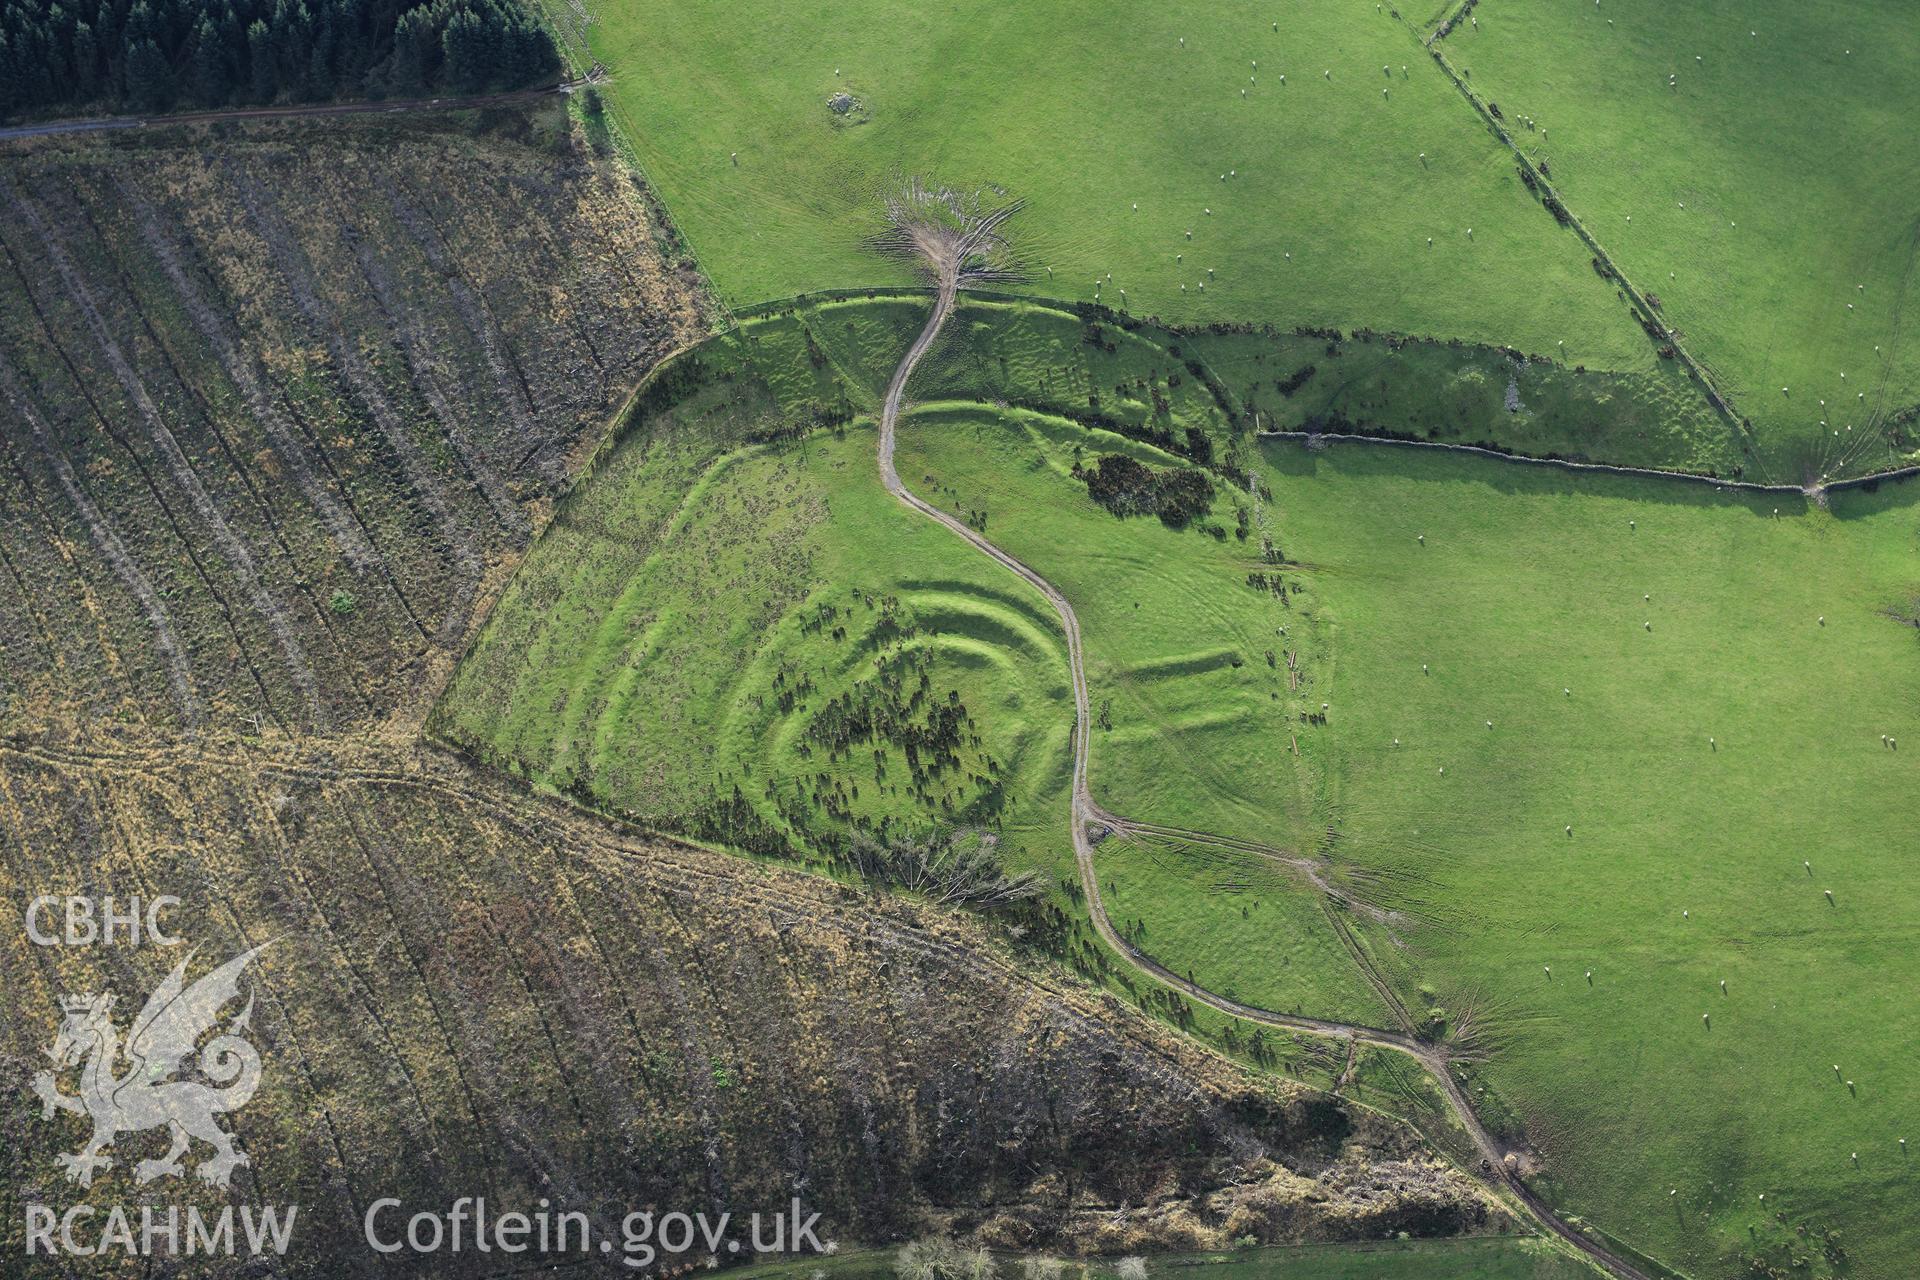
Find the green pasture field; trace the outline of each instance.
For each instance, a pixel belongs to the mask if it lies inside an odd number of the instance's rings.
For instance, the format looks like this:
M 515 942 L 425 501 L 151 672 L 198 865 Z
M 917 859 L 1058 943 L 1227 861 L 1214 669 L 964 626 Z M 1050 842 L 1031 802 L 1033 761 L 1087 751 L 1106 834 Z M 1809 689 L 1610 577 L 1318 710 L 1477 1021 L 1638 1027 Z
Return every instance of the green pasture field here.
M 1736 429 L 1712 410 L 1698 388 L 1668 361 L 1640 374 L 1575 370 L 1536 355 L 1460 342 L 1405 341 L 1367 332 L 1299 333 L 1262 326 L 1222 332 L 1182 332 L 1037 301 L 971 298 L 963 301 L 913 378 L 918 400 L 962 399 L 1038 405 L 1169 432 L 1177 439 L 1198 428 L 1225 442 L 1236 431 L 1321 430 L 1483 444 L 1517 453 L 1734 475 L 1747 465 Z M 851 397 L 868 410 L 926 317 L 925 296 L 881 294 L 783 309 L 779 315 L 803 327 L 812 360 L 837 372 Z
M 1911 832 L 1916 773 L 1909 744 L 1920 727 L 1920 490 L 1908 484 L 1834 495 L 1830 508 L 1667 481 L 1618 481 L 1363 446 L 1313 453 L 1288 444 L 1266 452 L 1276 519 L 1313 572 L 1335 656 L 1327 742 L 1341 855 L 1392 875 L 1408 913 L 1429 919 L 1410 953 L 1376 943 L 1375 956 L 1459 1014 L 1476 1008 L 1494 1049 L 1482 1072 L 1550 1157 L 1550 1194 L 1568 1210 L 1693 1275 L 1735 1275 L 1743 1253 L 1807 1250 L 1796 1230 L 1838 1231 L 1859 1275 L 1902 1275 L 1917 1240 L 1903 1205 L 1920 1189 L 1900 1148 L 1920 1101 L 1906 1058 L 1917 1027 L 1906 972 L 1920 915 Z
M 1182 335 L 1176 345 L 1203 360 L 1260 430 L 1329 430 L 1360 435 L 1410 437 L 1457 444 L 1484 444 L 1506 452 L 1734 477 L 1751 469 L 1738 427 L 1711 408 L 1701 390 L 1669 361 L 1649 373 L 1604 373 L 1571 369 L 1557 362 L 1488 349 L 1350 335 L 1338 343 L 1304 334 L 1202 332 Z
M 1504 114 L 1530 155 L 1548 159 L 1561 195 L 1635 284 L 1656 294 L 1691 352 L 1710 366 L 1759 434 L 1772 479 L 1792 482 L 1885 469 L 1920 449 L 1920 339 L 1913 324 L 1920 239 L 1920 95 L 1920 23 L 1904 0 L 1856 0 L 1846 4 L 1759 0 L 1738 4 L 1677 4 L 1659 0 L 1608 0 L 1604 6 L 1489 0 L 1438 46 Z
M 1274 1011 L 1336 1018 L 1358 1024 L 1388 1027 L 1393 1019 L 1322 917 L 1321 897 L 1295 875 L 1254 855 L 1185 842 L 1115 836 L 1098 846 L 1103 899 L 1116 924 L 1136 946 L 1172 970 L 1227 998 Z
M 1486 129 L 1428 56 L 1412 26 L 1369 4 L 1141 6 L 1120 15 L 1056 3 L 905 7 L 876 0 L 751 1 L 718 7 L 643 1 L 593 6 L 589 53 L 614 73 L 602 92 L 640 161 L 724 299 L 737 306 L 824 289 L 908 281 L 908 267 L 874 257 L 862 241 L 881 226 L 883 194 L 909 174 L 964 190 L 992 187 L 1029 203 L 1011 229 L 1035 294 L 1079 300 L 1101 300 L 1178 323 L 1225 320 L 1372 328 L 1517 346 L 1597 368 L 1647 371 L 1655 350 L 1579 244 L 1523 188 L 1512 155 Z M 842 116 L 827 105 L 841 91 L 859 104 Z
M 1813 502 L 1674 480 L 1609 477 L 1386 445 L 1254 443 L 1243 396 L 1268 366 L 1249 348 L 1191 367 L 1198 345 L 1022 303 L 963 306 L 900 428 L 901 478 L 1060 585 L 1082 618 L 1095 718 L 1091 779 L 1097 801 L 1121 815 L 1327 857 L 1325 877 L 1357 904 L 1337 919 L 1413 1014 L 1484 1053 L 1465 1081 L 1487 1120 L 1538 1147 L 1543 1194 L 1624 1245 L 1703 1278 L 1809 1258 L 1808 1274 L 1897 1275 L 1916 1240 L 1900 1209 L 1917 1191 L 1898 1144 L 1920 1100 L 1903 1060 L 1918 1030 L 1903 974 L 1920 915 L 1908 843 L 1920 731 L 1920 489 L 1892 481 Z M 1070 877 L 1063 821 L 1071 707 L 1056 627 L 1037 594 L 879 489 L 867 419 L 889 346 L 918 328 L 913 303 L 882 298 L 759 319 L 665 371 L 532 551 L 435 713 L 435 731 L 540 783 L 649 823 L 752 849 L 771 830 L 804 847 L 858 823 L 984 820 L 962 779 L 1000 762 L 999 818 L 1012 862 Z M 1097 856 L 1112 915 L 1150 955 L 1248 1001 L 1371 1023 L 1385 1018 L 1309 881 L 1285 864 L 1202 845 L 1107 839 Z M 802 756 L 810 716 L 869 677 L 895 648 L 926 654 L 931 690 L 958 692 L 981 742 L 931 791 L 899 787 L 903 761 Z M 1174 474 L 1211 455 L 1212 503 L 1180 527 L 1103 509 L 1077 474 L 1113 454 Z M 1355 1086 L 1405 1113 L 1430 1113 L 1433 1101 L 1373 1054 Z M 910 623 L 890 638 L 866 603 L 891 596 Z M 805 704 L 780 705 L 781 673 L 812 678 Z M 1396 389 L 1404 364 L 1347 340 Z M 1204 1013 L 1195 1029 L 1226 1046 L 1245 1034 Z
M 1404 948 L 1359 918 L 1354 923 L 1411 1008 L 1434 1007 L 1492 1053 L 1476 1074 L 1547 1154 L 1549 1194 L 1602 1229 L 1693 1274 L 1739 1274 L 1740 1257 L 1837 1232 L 1863 1274 L 1892 1275 L 1911 1240 L 1892 1208 L 1916 1189 L 1898 1146 L 1920 1094 L 1899 1066 L 1914 1029 L 1900 957 L 1913 945 L 1920 906 L 1907 847 L 1915 773 L 1896 743 L 1920 722 L 1920 524 L 1906 485 L 1833 495 L 1831 508 L 1668 480 L 1631 481 L 1368 445 L 1310 451 L 1289 442 L 1263 450 L 1272 524 L 1304 584 L 1292 628 L 1328 722 L 1299 729 L 1301 760 L 1273 759 L 1273 726 L 1224 714 L 1202 750 L 1175 734 L 1095 735 L 1092 785 L 1101 803 L 1121 813 L 1289 844 L 1304 825 L 1327 827 L 1323 847 L 1403 918 Z M 1217 578 L 1212 597 L 1176 587 L 1218 544 L 1098 511 L 1061 472 L 1073 447 L 1065 427 L 1045 468 L 1031 423 L 976 417 L 973 431 L 943 413 L 908 420 L 900 464 L 947 480 L 962 504 L 987 508 L 995 538 L 1064 588 L 1082 614 L 1096 706 L 1113 680 L 1103 655 L 1158 627 L 1184 627 L 1196 652 L 1208 637 L 1239 638 L 1213 616 L 1235 585 Z M 1199 955 L 1244 927 L 1237 900 L 1164 877 L 1161 907 L 1114 904 Z M 1114 575 L 1144 597 L 1138 623 L 1099 570 L 1136 529 L 1166 545 Z M 1099 539 L 1073 529 L 1073 503 L 1119 529 Z M 1242 820 L 1224 796 L 1267 786 Z M 1277 763 L 1306 800 L 1280 799 Z M 1222 690 L 1193 705 L 1233 707 Z

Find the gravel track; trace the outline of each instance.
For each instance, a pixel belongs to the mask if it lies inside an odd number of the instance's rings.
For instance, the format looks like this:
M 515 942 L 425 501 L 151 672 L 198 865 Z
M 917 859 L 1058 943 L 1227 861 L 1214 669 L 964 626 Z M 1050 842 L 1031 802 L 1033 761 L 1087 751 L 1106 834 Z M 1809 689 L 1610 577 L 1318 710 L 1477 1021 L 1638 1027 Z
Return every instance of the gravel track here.
M 1569 1224 L 1541 1200 L 1506 1163 L 1507 1154 L 1481 1123 L 1451 1070 L 1453 1055 L 1448 1046 L 1420 1040 L 1405 1029 L 1397 1031 L 1285 1014 L 1240 1003 L 1210 991 L 1170 971 L 1121 936 L 1103 907 L 1089 826 L 1151 829 L 1108 813 L 1094 802 L 1088 780 L 1091 717 L 1080 628 L 1072 603 L 1043 576 L 969 526 L 910 492 L 899 478 L 895 462 L 897 427 L 908 380 L 937 338 L 967 277 L 967 262 L 997 224 L 998 218 L 964 232 L 929 231 L 914 238 L 937 280 L 932 312 L 890 379 L 882 407 L 877 455 L 883 486 L 902 503 L 941 524 L 1039 591 L 1055 609 L 1066 639 L 1075 705 L 1072 777 L 1071 826 L 1076 864 L 1096 932 L 1126 963 L 1197 1002 L 1234 1017 L 1290 1031 L 1383 1048 L 1411 1056 L 1431 1074 L 1483 1160 L 1482 1177 L 1510 1192 L 1544 1230 L 1560 1238 L 1621 1280 L 1654 1280 L 1647 1272 Z M 1182 832 L 1184 836 L 1220 844 L 1218 837 Z

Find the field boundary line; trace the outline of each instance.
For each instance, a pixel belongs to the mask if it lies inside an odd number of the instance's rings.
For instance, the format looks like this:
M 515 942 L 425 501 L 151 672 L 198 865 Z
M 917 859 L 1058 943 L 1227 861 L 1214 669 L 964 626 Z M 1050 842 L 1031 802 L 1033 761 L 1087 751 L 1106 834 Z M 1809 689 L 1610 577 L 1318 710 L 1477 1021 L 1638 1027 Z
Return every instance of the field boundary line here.
M 1503 451 L 1480 445 L 1358 433 L 1271 429 L 1254 433 L 1259 440 L 1284 439 L 1303 441 L 1311 447 L 1320 442 L 1344 442 L 1431 449 L 1473 455 L 1513 463 L 1578 472 L 1588 472 L 1639 478 L 1655 478 L 1754 493 L 1798 495 L 1820 501 L 1826 494 L 1878 484 L 1883 481 L 1903 481 L 1920 474 L 1920 465 L 1911 465 L 1847 479 L 1811 485 L 1772 484 L 1719 477 L 1708 473 L 1696 473 L 1571 460 L 1564 458 Z
M 727 332 L 739 327 L 735 312 L 723 297 L 690 238 L 673 217 L 633 143 L 634 125 L 614 100 L 602 98 L 603 117 L 609 117 L 608 135 L 619 153 L 620 161 L 638 178 L 644 202 L 672 246 L 691 263 L 704 283 L 713 314 L 722 321 L 714 331 Z M 594 56 L 585 34 L 585 27 L 598 20 L 590 11 L 578 26 L 560 21 L 552 11 L 550 0 L 530 0 L 547 29 L 554 36 L 557 50 L 579 75 L 563 84 L 572 87 L 596 86 L 609 78 L 605 68 Z
M 1668 325 L 1575 212 L 1561 198 L 1552 183 L 1513 138 L 1500 120 L 1439 48 L 1446 26 L 1425 37 L 1404 18 L 1401 24 L 1414 36 L 1488 129 L 1512 154 L 1526 175 L 1532 178 L 1544 198 L 1553 198 L 1566 214 L 1567 223 L 1620 287 L 1644 329 L 1649 326 L 1664 334 L 1680 362 L 1703 390 L 1714 408 L 1737 430 L 1746 444 L 1752 444 L 1752 430 L 1746 419 L 1740 415 L 1705 364 L 1688 351 L 1675 329 Z
M 1373 433 L 1271 429 L 1255 431 L 1258 437 L 1385 443 L 1446 449 L 1511 462 L 1547 465 L 1575 471 L 1590 471 L 1635 477 L 1675 479 L 1752 492 L 1818 496 L 1889 480 L 1902 480 L 1920 473 L 1920 463 L 1809 485 L 1775 484 L 1724 477 L 1712 473 L 1587 461 L 1490 447 Z M 928 299 L 938 295 L 934 286 L 877 285 L 817 290 L 743 306 L 733 313 L 739 321 L 762 319 L 822 302 Z M 1128 321 L 1152 325 L 1180 338 L 1208 332 L 1206 325 L 1189 328 L 1144 319 L 1097 304 L 968 287 L 963 300 L 1026 304 L 1052 309 L 1066 315 L 1093 316 L 1124 326 Z M 1368 330 L 1369 338 L 1446 344 L 1446 338 Z M 1296 331 L 1255 323 L 1250 328 L 1286 337 Z M 1566 369 L 1558 360 L 1521 352 L 1526 361 L 1538 360 Z M 1343 341 L 1368 341 L 1356 331 L 1343 331 Z M 1506 350 L 1491 344 L 1472 344 L 1496 352 Z

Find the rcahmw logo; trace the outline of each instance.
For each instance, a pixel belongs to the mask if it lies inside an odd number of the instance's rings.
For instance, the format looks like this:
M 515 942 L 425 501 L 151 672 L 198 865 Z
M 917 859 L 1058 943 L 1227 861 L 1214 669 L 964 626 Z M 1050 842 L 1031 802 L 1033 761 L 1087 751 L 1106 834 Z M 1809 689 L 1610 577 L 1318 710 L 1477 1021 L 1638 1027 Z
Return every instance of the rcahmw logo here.
M 254 1098 L 264 1074 L 261 1055 L 248 1037 L 254 1005 L 250 992 L 236 1013 L 227 1011 L 243 997 L 242 978 L 269 942 L 241 953 L 189 983 L 186 976 L 196 953 L 190 950 L 149 995 L 122 1035 L 111 991 L 63 994 L 59 1030 L 47 1054 L 54 1066 L 36 1074 L 31 1083 L 45 1121 L 64 1113 L 90 1121 L 92 1133 L 78 1151 L 60 1153 L 54 1161 L 70 1183 L 86 1189 L 115 1162 L 105 1151 L 121 1136 L 163 1129 L 171 1142 L 164 1153 L 132 1163 L 133 1182 L 141 1185 L 184 1176 L 196 1142 L 212 1150 L 191 1167 L 197 1180 L 225 1190 L 248 1158 L 216 1117 L 236 1111 Z M 61 1211 L 48 1204 L 25 1204 L 27 1253 L 89 1255 L 116 1252 L 139 1256 L 285 1253 L 299 1206 L 239 1206 L 209 1210 L 197 1205 L 98 1206 L 80 1203 Z M 176 946 L 182 941 L 163 924 L 162 913 L 180 902 L 169 895 L 149 901 L 42 896 L 29 905 L 24 923 L 35 946 Z

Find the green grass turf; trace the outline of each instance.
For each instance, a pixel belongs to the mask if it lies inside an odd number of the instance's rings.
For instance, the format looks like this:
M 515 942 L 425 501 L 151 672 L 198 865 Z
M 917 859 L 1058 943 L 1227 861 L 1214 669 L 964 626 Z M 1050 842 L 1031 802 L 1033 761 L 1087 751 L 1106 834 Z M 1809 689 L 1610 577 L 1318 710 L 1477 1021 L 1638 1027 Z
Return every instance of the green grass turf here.
M 1793 1228 L 1839 1231 L 1866 1274 L 1885 1274 L 1912 1240 L 1888 1218 L 1914 1185 L 1896 1147 L 1920 1095 L 1898 1065 L 1913 1031 L 1903 967 L 1920 909 L 1899 832 L 1909 827 L 1915 770 L 1878 737 L 1920 734 L 1916 493 L 1902 484 L 1836 495 L 1831 510 L 1666 481 L 1625 481 L 1375 446 L 1337 446 L 1318 454 L 1291 444 L 1267 447 L 1271 520 L 1289 557 L 1309 564 L 1290 629 L 1328 723 L 1300 728 L 1301 759 L 1270 751 L 1287 718 L 1270 724 L 1220 676 L 1228 664 L 1193 661 L 1140 705 L 1138 735 L 1096 732 L 1092 786 L 1115 811 L 1286 844 L 1325 824 L 1340 863 L 1383 874 L 1384 902 L 1407 913 L 1410 952 L 1373 932 L 1370 949 L 1416 1010 L 1435 1004 L 1487 1037 L 1494 1055 L 1479 1076 L 1548 1154 L 1547 1189 L 1565 1206 L 1633 1245 L 1701 1274 L 1735 1274 L 1733 1259 L 1789 1231 L 1756 1211 L 1762 1191 Z M 911 418 L 902 440 L 902 474 L 938 476 L 961 506 L 987 510 L 989 534 L 1062 586 L 1081 611 L 1096 707 L 1117 682 L 1112 653 L 1174 635 L 1195 656 L 1246 650 L 1246 630 L 1227 611 L 1244 588 L 1206 564 L 1233 546 L 1097 510 L 1062 470 L 1074 429 L 940 409 Z M 1215 968 L 1244 923 L 1235 898 L 1156 872 L 1122 886 L 1117 912 L 1145 917 L 1156 955 L 1174 947 Z M 1203 739 L 1149 730 L 1211 712 Z M 1221 687 L 1185 692 L 1208 672 Z
M 1316 828 L 1325 828 L 1319 780 L 1311 765 L 1291 755 L 1300 716 L 1317 712 L 1321 692 L 1315 676 L 1292 680 L 1286 654 L 1303 643 L 1302 620 L 1295 599 L 1246 584 L 1248 575 L 1268 570 L 1251 506 L 1221 481 L 1208 524 L 1225 534 L 1214 538 L 1198 524 L 1177 531 L 1150 517 L 1117 518 L 1095 503 L 1070 468 L 1116 452 L 1161 468 L 1180 466 L 1180 460 L 1153 447 L 1035 413 L 935 404 L 915 411 L 902 424 L 897 459 L 903 480 L 929 501 L 954 511 L 983 513 L 986 535 L 1042 572 L 1073 601 L 1085 635 L 1088 686 L 1094 717 L 1090 772 L 1096 799 L 1124 816 L 1293 848 L 1312 847 Z M 1241 507 L 1248 509 L 1248 538 L 1235 536 Z
M 1456 1013 L 1476 1006 L 1496 1049 L 1483 1073 L 1549 1153 L 1554 1197 L 1630 1243 L 1697 1274 L 1724 1274 L 1776 1211 L 1817 1232 L 1840 1229 L 1862 1275 L 1900 1275 L 1916 1233 L 1896 1208 L 1915 1194 L 1914 1171 L 1898 1150 L 1920 1098 L 1904 1060 L 1915 1031 L 1907 973 L 1920 910 L 1912 860 L 1913 753 L 1881 744 L 1920 732 L 1920 643 L 1911 624 L 1920 592 L 1920 524 L 1912 485 L 1835 496 L 1832 511 L 1670 482 L 1620 482 L 1373 447 L 1270 448 L 1274 517 L 1313 573 L 1333 656 L 1332 719 L 1322 732 L 1342 855 L 1407 877 L 1401 905 L 1434 921 L 1398 966 L 1404 984 L 1426 981 Z
M 1114 451 L 1168 470 L 1184 463 L 1156 446 L 1026 409 L 935 400 L 902 423 L 901 476 L 1059 583 L 1081 612 L 1096 714 L 1092 784 L 1102 804 L 1129 815 L 1329 854 L 1344 889 L 1401 913 L 1391 935 L 1355 916 L 1360 943 L 1419 1016 L 1430 1007 L 1488 1051 L 1470 1080 L 1495 1124 L 1510 1116 L 1547 1157 L 1539 1185 L 1571 1214 L 1694 1275 L 1737 1275 L 1749 1251 L 1782 1260 L 1838 1231 L 1858 1276 L 1896 1276 L 1915 1240 L 1900 1210 L 1915 1190 L 1896 1143 L 1920 1099 L 1903 1062 L 1916 1030 L 1904 979 L 1920 909 L 1905 845 L 1920 729 L 1920 529 L 1909 484 L 1833 495 L 1831 509 L 1674 481 L 1626 480 L 1384 446 L 1251 446 L 1172 369 L 1168 347 L 1023 308 L 1029 346 L 1000 348 L 993 323 L 963 325 L 927 376 L 942 393 L 1043 400 L 1181 445 L 1197 426 L 1268 485 L 1260 506 L 1217 472 L 1213 510 L 1184 531 L 1100 509 L 1070 468 Z M 439 715 L 450 738 L 594 802 L 670 822 L 734 777 L 765 822 L 792 821 L 776 799 L 822 766 L 792 759 L 793 717 L 765 714 L 766 674 L 786 661 L 832 692 L 860 647 L 805 630 L 810 609 L 861 588 L 921 605 L 929 581 L 964 615 L 927 624 L 940 686 L 959 688 L 989 752 L 1010 763 L 1016 860 L 1062 875 L 1066 697 L 1053 626 L 1003 569 L 883 499 L 864 425 L 767 443 L 781 426 L 870 404 L 886 334 L 912 331 L 913 309 L 890 304 L 773 318 L 701 352 L 705 381 L 643 411 L 561 509 L 458 674 Z M 1249 998 L 1375 1021 L 1342 955 L 1310 930 L 1309 890 L 1225 892 L 1203 858 L 1129 858 L 1108 852 L 1116 915 L 1145 922 L 1147 950 Z M 697 637 L 699 663 L 662 662 L 643 623 L 658 605 Z M 1372 1063 L 1356 1084 L 1408 1114 L 1432 1110 L 1416 1089 Z M 1284 549 L 1286 595 L 1249 588 L 1265 535 Z M 939 804 L 890 796 L 862 816 L 933 816 Z M 845 821 L 817 802 L 798 816 L 808 831 Z M 1262 934 L 1250 897 L 1296 925 Z M 683 538 L 657 536 L 674 511 L 690 520 Z M 977 638 L 1005 660 L 962 661 Z
M 1233 425 L 1258 430 L 1315 429 L 1480 444 L 1520 453 L 1732 475 L 1746 465 L 1735 428 L 1711 410 L 1696 386 L 1669 361 L 1641 374 L 1574 369 L 1538 355 L 1460 342 L 1403 341 L 1365 331 L 1300 333 L 1265 327 L 1184 333 L 1048 303 L 965 298 L 914 377 L 916 400 L 965 399 L 1032 405 L 1169 432 L 1177 441 L 1196 428 L 1227 440 Z M 853 384 L 878 391 L 925 319 L 924 295 L 822 303 L 792 311 L 817 350 Z
M 1863 0 L 1842 4 L 1779 0 L 1705 4 L 1610 0 L 1603 6 L 1489 0 L 1440 47 L 1513 122 L 1530 115 L 1539 127 L 1513 130 L 1532 155 L 1549 158 L 1561 195 L 1639 287 L 1656 292 L 1693 353 L 1712 367 L 1760 435 L 1762 464 L 1782 480 L 1883 469 L 1920 446 L 1920 427 L 1890 427 L 1889 418 L 1920 403 L 1920 332 L 1915 325 L 1915 264 L 1920 252 L 1920 95 L 1920 25 L 1906 0 Z
M 1322 914 L 1321 896 L 1294 874 L 1253 855 L 1190 843 L 1112 836 L 1097 847 L 1105 905 L 1117 925 L 1135 945 L 1173 971 L 1234 1000 L 1272 1010 L 1338 1018 L 1366 1025 L 1391 1026 L 1391 1016 L 1346 954 Z
M 1033 273 L 1028 288 L 1048 296 L 1103 300 L 1178 322 L 1232 320 L 1374 328 L 1515 345 L 1598 367 L 1646 370 L 1653 349 L 1578 244 L 1522 188 L 1511 155 L 1482 126 L 1402 22 L 1366 4 L 1149 6 L 1115 16 L 1057 3 L 906 8 L 879 0 L 750 1 L 719 7 L 644 1 L 594 6 L 590 53 L 614 72 L 603 92 L 619 125 L 721 294 L 735 306 L 814 290 L 907 280 L 906 267 L 876 258 L 861 242 L 879 227 L 882 192 L 906 173 L 968 190 L 993 183 L 1030 204 L 1009 228 Z M 857 96 L 863 110 L 836 118 L 826 100 L 840 90 Z
M 1485 444 L 1508 452 L 1737 477 L 1748 467 L 1737 428 L 1710 407 L 1695 383 L 1669 361 L 1650 374 L 1578 371 L 1548 359 L 1522 358 L 1483 347 L 1464 348 L 1434 343 L 1398 343 L 1352 335 L 1335 344 L 1310 334 L 1204 333 L 1181 335 L 1178 346 L 1205 361 L 1244 412 L 1257 416 L 1259 430 L 1319 430 L 1366 435 L 1406 436 L 1457 444 Z
M 624 434 L 566 503 L 506 592 L 442 702 L 434 730 L 540 784 L 657 827 L 765 851 L 815 852 L 854 826 L 924 831 L 935 823 L 1010 827 L 1015 858 L 1035 822 L 1052 845 L 1063 831 L 1071 706 L 1055 621 L 1039 596 L 885 494 L 876 479 L 873 430 L 864 424 L 795 439 L 755 440 L 791 421 L 799 377 L 784 402 L 770 391 L 795 365 L 768 353 L 795 336 L 777 323 L 706 356 L 727 372 Z M 967 718 L 944 768 L 924 739 L 914 745 L 924 777 L 907 757 L 908 733 L 835 735 L 834 705 L 860 705 L 926 733 L 932 716 L 956 702 Z

